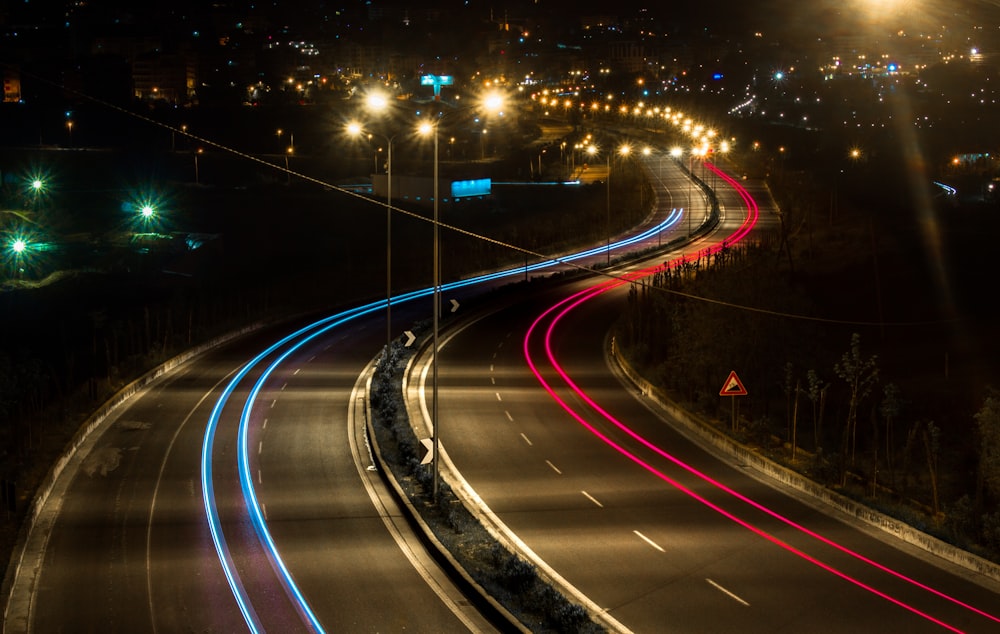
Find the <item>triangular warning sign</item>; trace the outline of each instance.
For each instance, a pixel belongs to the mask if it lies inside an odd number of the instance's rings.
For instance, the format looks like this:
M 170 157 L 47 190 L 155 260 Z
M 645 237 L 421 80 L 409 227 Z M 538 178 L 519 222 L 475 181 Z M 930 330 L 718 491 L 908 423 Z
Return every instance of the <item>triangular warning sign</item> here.
M 747 395 L 747 391 L 737 375 L 735 371 L 731 371 L 720 392 L 720 396 L 743 396 Z

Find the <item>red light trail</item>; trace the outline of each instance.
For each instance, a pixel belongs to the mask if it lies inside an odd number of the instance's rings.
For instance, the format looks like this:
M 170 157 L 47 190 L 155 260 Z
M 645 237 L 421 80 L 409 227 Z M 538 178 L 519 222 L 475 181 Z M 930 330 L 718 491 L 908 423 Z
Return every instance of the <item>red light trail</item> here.
M 860 554 L 793 521 L 708 476 L 660 448 L 611 415 L 580 388 L 557 361 L 552 345 L 553 334 L 562 319 L 581 305 L 604 293 L 667 268 L 679 266 L 692 257 L 686 254 L 665 264 L 636 271 L 614 280 L 603 282 L 567 297 L 544 311 L 530 326 L 523 340 L 523 352 L 530 369 L 547 393 L 574 419 L 602 441 L 635 463 L 697 501 L 757 535 L 836 576 L 946 629 L 957 632 L 961 630 L 871 586 L 831 566 L 779 539 L 701 496 L 648 463 L 600 431 L 567 403 L 543 376 L 531 353 L 531 339 L 546 319 L 550 320 L 544 332 L 544 347 L 548 362 L 568 388 L 599 415 L 644 447 L 721 491 L 818 541 L 885 573 L 994 622 L 1000 624 L 1000 618 L 961 601 Z M 746 205 L 747 215 L 741 226 L 726 239 L 708 248 L 709 255 L 746 237 L 752 229 L 759 215 L 758 205 L 737 181 L 711 164 L 705 164 L 737 191 Z

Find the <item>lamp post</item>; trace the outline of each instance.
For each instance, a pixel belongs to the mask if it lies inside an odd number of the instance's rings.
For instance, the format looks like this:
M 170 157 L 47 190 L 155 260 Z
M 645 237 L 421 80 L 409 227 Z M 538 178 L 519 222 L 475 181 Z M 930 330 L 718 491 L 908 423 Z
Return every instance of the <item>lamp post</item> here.
M 386 141 L 387 147 L 386 192 L 386 327 L 386 350 L 390 346 L 392 339 L 391 312 L 392 303 L 391 299 L 392 279 L 391 275 L 392 263 L 392 247 L 391 230 L 392 208 L 391 204 L 392 196 L 392 149 L 395 136 L 387 136 L 379 135 Z M 356 136 L 360 135 L 364 132 L 359 123 L 350 123 L 347 129 L 349 134 Z M 373 137 L 370 132 L 367 137 Z
M 439 114 L 435 120 L 426 122 L 420 125 L 419 132 L 424 135 L 433 134 L 433 181 L 432 185 L 433 207 L 433 227 L 432 264 L 433 275 L 432 360 L 432 392 L 431 425 L 433 430 L 432 447 L 433 477 L 433 499 L 436 504 L 439 498 L 440 482 L 440 438 L 441 434 L 439 417 L 438 376 L 440 301 L 440 277 L 439 198 L 439 131 L 441 119 Z M 487 111 L 500 112 L 503 107 L 503 98 L 495 94 L 491 94 L 484 97 L 481 104 Z
M 433 310 L 432 325 L 433 329 L 432 350 L 432 406 L 431 415 L 433 430 L 432 448 L 433 464 L 433 500 L 437 503 L 439 491 L 439 465 L 440 433 L 438 411 L 438 361 L 439 339 L 440 285 L 439 228 L 439 167 L 438 154 L 439 122 L 421 124 L 420 131 L 424 135 L 433 133 L 433 181 L 432 185 L 433 207 L 433 244 L 432 248 L 433 292 Z
M 606 197 L 606 223 L 607 245 L 606 253 L 607 255 L 607 263 L 610 264 L 610 193 L 611 171 L 611 155 L 609 151 L 607 155 Z
M 640 180 L 639 190 L 640 196 L 640 209 L 644 209 L 644 189 L 642 181 Z M 652 149 L 646 145 L 642 150 L 642 155 L 648 158 L 652 153 Z
M 723 140 L 717 147 L 715 151 L 718 158 L 712 167 L 717 168 L 712 170 L 713 174 L 713 193 L 716 188 L 718 163 L 721 161 L 725 154 L 729 152 L 730 147 L 727 141 Z
M 432 418 L 434 422 L 434 434 L 433 438 L 434 456 L 434 476 L 433 497 L 436 503 L 438 499 L 439 487 L 439 457 L 440 441 L 438 407 L 438 379 L 440 288 L 439 213 L 439 195 L 438 126 L 434 125 L 434 132 L 433 159 L 434 163 L 433 176 L 433 246 L 432 250 L 433 266 L 433 366 L 432 370 L 433 408 Z
M 697 157 L 703 159 L 704 154 L 701 148 L 697 147 L 693 147 L 688 154 L 689 158 L 689 167 L 688 190 L 689 208 L 693 203 L 693 185 L 695 177 L 693 171 L 693 160 Z M 689 214 L 688 221 L 688 235 L 689 239 L 693 235 L 692 224 L 692 214 Z M 702 161 L 702 167 L 704 170 L 704 164 Z
M 692 170 L 691 163 L 694 150 L 688 153 L 689 164 L 688 175 L 688 187 L 686 215 L 688 220 L 688 235 L 690 238 L 691 232 L 691 217 L 692 213 L 691 206 L 691 188 Z M 671 150 L 670 153 L 673 158 L 678 161 L 684 155 L 684 151 L 679 147 L 674 146 Z
M 203 148 L 197 148 L 193 154 L 194 162 L 195 179 L 196 185 L 200 185 L 199 164 L 199 155 L 203 153 Z
M 606 242 L 607 264 L 610 264 L 610 250 L 611 236 L 610 213 L 610 198 L 610 187 L 612 163 L 612 153 L 609 151 L 606 156 L 607 162 L 606 193 L 606 231 L 607 237 Z M 617 151 L 622 157 L 630 155 L 631 149 L 630 145 L 622 145 Z M 591 144 L 587 148 L 587 153 L 592 156 L 597 155 L 598 149 L 596 145 Z

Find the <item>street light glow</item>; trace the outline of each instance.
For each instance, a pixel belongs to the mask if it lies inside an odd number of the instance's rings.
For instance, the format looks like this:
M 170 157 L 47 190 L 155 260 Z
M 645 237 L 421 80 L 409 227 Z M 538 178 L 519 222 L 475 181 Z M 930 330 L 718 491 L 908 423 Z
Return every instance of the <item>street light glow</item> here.
M 18 238 L 13 241 L 11 245 L 11 250 L 16 254 L 22 254 L 26 250 L 27 246 L 26 242 L 22 239 Z
M 388 99 L 382 92 L 373 92 L 368 94 L 366 101 L 366 104 L 368 108 L 374 111 L 381 111 L 386 109 L 388 105 Z
M 484 95 L 482 102 L 483 107 L 489 112 L 499 112 L 503 109 L 504 103 L 504 98 L 499 92 L 492 92 Z

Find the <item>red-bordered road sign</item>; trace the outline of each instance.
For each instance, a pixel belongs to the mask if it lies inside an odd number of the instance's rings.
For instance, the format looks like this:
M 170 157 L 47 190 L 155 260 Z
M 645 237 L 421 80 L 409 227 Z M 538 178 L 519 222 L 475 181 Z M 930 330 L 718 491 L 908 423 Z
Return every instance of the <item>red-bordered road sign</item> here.
M 748 394 L 746 389 L 737 375 L 735 371 L 731 371 L 720 392 L 720 396 L 744 396 Z

